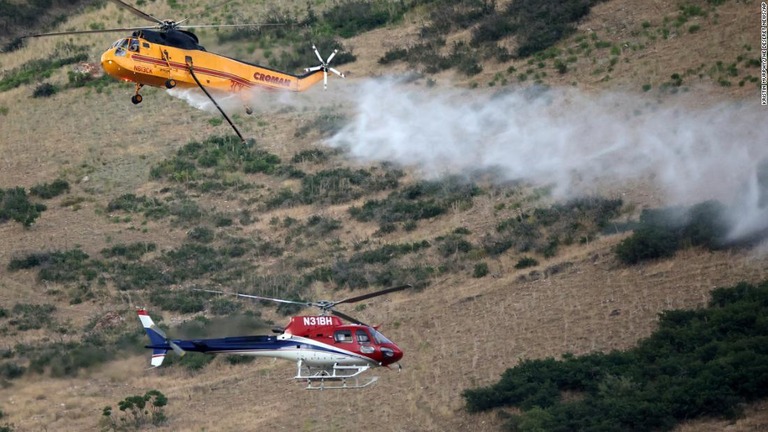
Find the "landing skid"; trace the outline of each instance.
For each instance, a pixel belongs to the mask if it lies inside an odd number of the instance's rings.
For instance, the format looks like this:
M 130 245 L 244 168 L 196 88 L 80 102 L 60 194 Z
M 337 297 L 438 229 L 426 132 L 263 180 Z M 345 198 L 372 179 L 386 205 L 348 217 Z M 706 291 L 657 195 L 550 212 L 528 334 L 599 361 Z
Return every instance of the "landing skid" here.
M 330 369 L 321 369 L 313 371 L 310 367 L 304 368 L 302 360 L 298 360 L 297 365 L 297 374 L 293 379 L 306 381 L 308 390 L 343 389 L 352 389 L 368 387 L 377 381 L 379 377 L 365 377 L 362 381 L 360 375 L 370 369 L 370 365 L 360 366 L 344 366 L 336 364 Z

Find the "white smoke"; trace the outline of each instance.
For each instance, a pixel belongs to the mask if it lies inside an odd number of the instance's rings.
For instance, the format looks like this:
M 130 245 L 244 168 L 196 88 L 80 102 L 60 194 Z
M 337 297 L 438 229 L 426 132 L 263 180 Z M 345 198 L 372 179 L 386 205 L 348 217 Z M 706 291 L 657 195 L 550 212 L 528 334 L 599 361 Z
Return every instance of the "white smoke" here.
M 573 89 L 517 89 L 491 95 L 477 90 L 425 89 L 389 80 L 366 80 L 352 91 L 353 117 L 351 122 L 327 142 L 329 146 L 346 148 L 353 157 L 363 161 L 389 161 L 417 168 L 429 177 L 491 169 L 507 180 L 523 179 L 555 186 L 555 193 L 561 197 L 588 192 L 599 184 L 619 185 L 634 180 L 652 180 L 663 190 L 667 203 L 692 203 L 714 198 L 738 209 L 735 232 L 741 235 L 768 226 L 768 211 L 759 205 L 758 163 L 768 156 L 768 146 L 761 126 L 766 114 L 757 103 L 725 104 L 704 108 L 663 105 L 637 95 L 612 93 L 596 95 Z
M 281 90 L 270 90 L 262 88 L 253 88 L 234 93 L 210 92 L 220 107 L 229 115 L 238 113 L 244 115 L 246 107 L 250 107 L 257 115 L 264 112 L 273 112 L 283 109 L 297 110 L 325 105 L 339 101 L 341 96 L 338 91 L 323 92 L 321 88 L 314 88 L 306 92 L 298 93 Z M 174 88 L 166 91 L 169 95 L 185 101 L 194 108 L 214 114 L 220 114 L 212 102 L 200 89 L 188 89 Z

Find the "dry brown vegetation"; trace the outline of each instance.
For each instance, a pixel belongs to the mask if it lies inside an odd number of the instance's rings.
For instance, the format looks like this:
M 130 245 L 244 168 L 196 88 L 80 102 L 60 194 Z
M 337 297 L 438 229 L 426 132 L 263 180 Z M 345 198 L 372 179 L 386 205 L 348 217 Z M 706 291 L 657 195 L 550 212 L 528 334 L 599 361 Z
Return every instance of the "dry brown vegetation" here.
M 674 258 L 630 267 L 622 266 L 611 251 L 624 235 L 613 235 L 562 248 L 554 258 L 537 257 L 539 266 L 515 270 L 520 254 L 510 253 L 487 259 L 490 275 L 472 279 L 470 269 L 434 278 L 426 289 L 374 299 L 357 315 L 366 322 L 383 323 L 382 331 L 404 350 L 403 370 L 378 370 L 379 383 L 365 390 L 310 392 L 291 380 L 295 364 L 261 359 L 249 364 L 231 365 L 220 357 L 197 374 L 178 368 L 147 370 L 147 355 L 130 355 L 66 378 L 28 374 L 0 390 L 0 407 L 17 431 L 97 429 L 102 408 L 131 395 L 159 388 L 169 399 L 167 425 L 157 430 L 179 431 L 276 430 L 336 431 L 374 427 L 390 431 L 499 430 L 503 422 L 493 413 L 467 414 L 460 393 L 466 388 L 490 384 L 520 360 L 628 348 L 653 331 L 660 310 L 703 307 L 712 289 L 742 281 L 755 282 L 768 279 L 765 255 L 749 250 L 707 252 L 699 250 L 679 251 Z M 114 220 L 104 210 L 111 199 L 126 193 L 159 197 L 167 182 L 149 180 L 149 169 L 192 140 L 229 133 L 226 124 L 214 126 L 209 120 L 216 117 L 155 89 L 145 90 L 141 106 L 128 103 L 133 87 L 117 82 L 98 92 L 91 88 L 71 89 L 47 98 L 30 98 L 34 84 L 0 93 L 0 149 L 0 188 L 26 187 L 64 177 L 72 186 L 70 193 L 45 201 L 48 208 L 30 229 L 16 223 L 0 223 L 0 307 L 10 310 L 17 303 L 55 303 L 55 319 L 76 332 L 63 335 L 46 329 L 21 332 L 6 329 L 0 336 L 0 348 L 11 349 L 18 344 L 76 340 L 86 324 L 115 310 L 124 314 L 126 328 L 139 325 L 130 310 L 147 298 L 133 292 L 119 292 L 108 283 L 104 296 L 71 305 L 61 284 L 37 281 L 34 270 L 7 271 L 8 261 L 25 253 L 79 248 L 95 258 L 103 248 L 122 243 L 155 242 L 159 251 L 179 247 L 190 228 L 159 221 Z M 545 82 L 555 86 L 572 85 L 596 92 L 610 88 L 636 93 L 648 82 L 655 89 L 669 79 L 670 70 L 682 73 L 703 63 L 732 62 L 746 44 L 759 47 L 755 1 L 729 1 L 718 8 L 718 17 L 699 18 L 701 31 L 652 40 L 642 39 L 643 21 L 658 30 L 665 16 L 675 17 L 677 2 L 612 0 L 599 4 L 560 47 L 564 49 L 593 34 L 616 45 L 640 40 L 646 48 L 623 52 L 613 72 L 594 73 L 609 57 L 608 53 L 579 58 L 568 75 L 560 76 L 548 64 Z M 346 247 L 369 240 L 373 245 L 419 241 L 445 235 L 460 227 L 468 227 L 475 237 L 491 229 L 512 210 L 498 211 L 497 204 L 508 199 L 492 192 L 476 197 L 471 208 L 454 208 L 440 217 L 419 222 L 417 228 L 377 237 L 378 223 L 352 221 L 346 208 L 386 193 L 328 206 L 306 205 L 262 211 L 259 200 L 272 191 L 298 186 L 299 180 L 258 174 L 240 175 L 260 187 L 238 193 L 195 194 L 202 207 L 233 215 L 248 208 L 254 221 L 229 229 L 229 233 L 281 242 L 288 229 L 277 229 L 273 221 L 317 215 L 341 220 L 344 227 L 333 234 Z M 300 110 L 273 112 L 266 108 L 259 118 L 237 117 L 238 126 L 262 148 L 287 161 L 299 151 L 323 147 L 315 133 L 297 139 L 295 131 L 326 108 L 309 106 Z M 375 30 L 344 41 L 359 58 L 346 66 L 353 80 L 387 73 L 376 62 L 392 46 L 414 40 L 425 11 L 418 9 L 405 15 L 402 25 Z M 727 430 L 740 431 L 768 429 L 768 413 L 764 402 L 746 408 L 744 417 L 735 421 L 696 420 L 678 427 L 679 431 Z M 688 103 L 705 105 L 722 98 L 755 98 L 754 85 L 724 87 L 707 77 L 689 79 Z M 469 79 L 449 71 L 433 76 L 439 86 L 479 84 L 481 88 L 512 66 L 519 72 L 529 67 L 524 59 L 486 64 L 482 73 Z M 287 259 L 323 260 L 323 250 L 295 247 L 282 256 L 253 259 L 260 272 L 281 271 Z M 46 38 L 14 53 L 0 54 L 0 68 L 9 70 L 54 49 L 56 43 Z M 661 204 L 657 193 L 649 185 L 635 184 L 623 188 L 625 203 L 637 209 Z M 128 15 L 111 6 L 71 19 L 62 29 L 103 21 L 116 13 L 128 22 Z M 308 295 L 318 299 L 342 298 L 351 293 L 328 283 L 314 282 Z M 94 60 L 113 37 L 89 36 L 77 44 L 93 44 L 89 53 Z M 359 167 L 341 155 L 334 156 L 321 167 Z M 165 2 L 150 2 L 153 15 L 174 16 Z M 261 315 L 281 325 L 286 318 L 264 307 Z M 164 312 L 167 325 L 193 317 Z M 420 180 L 415 173 L 405 173 L 404 185 Z M 51 81 L 66 82 L 66 71 L 58 71 Z M 307 172 L 322 169 L 306 162 L 298 166 Z M 266 10 L 269 2 L 259 2 L 252 14 Z M 230 43 L 218 51 L 236 53 L 238 48 Z M 411 260 L 435 260 L 434 253 Z

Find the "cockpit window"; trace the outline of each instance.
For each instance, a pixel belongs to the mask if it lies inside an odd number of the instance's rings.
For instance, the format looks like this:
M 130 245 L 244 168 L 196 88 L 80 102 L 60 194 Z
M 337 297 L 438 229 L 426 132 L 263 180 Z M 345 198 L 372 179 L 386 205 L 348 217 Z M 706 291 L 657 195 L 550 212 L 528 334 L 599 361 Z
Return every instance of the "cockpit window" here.
M 363 330 L 356 330 L 356 336 L 358 343 L 368 343 L 370 342 L 370 338 L 368 334 Z
M 139 50 L 139 43 L 137 39 L 131 39 L 129 42 L 129 50 L 134 52 L 138 52 Z
M 352 338 L 352 334 L 351 330 L 339 330 L 334 333 L 334 338 L 336 342 L 339 342 L 350 343 L 354 340 Z
M 382 344 L 384 343 L 391 344 L 393 343 L 382 334 L 375 329 L 369 326 L 369 330 L 373 336 L 377 344 Z
M 115 48 L 115 55 L 120 56 L 125 56 L 126 53 L 125 50 L 128 46 L 129 40 L 127 39 L 121 39 L 112 44 L 112 47 Z

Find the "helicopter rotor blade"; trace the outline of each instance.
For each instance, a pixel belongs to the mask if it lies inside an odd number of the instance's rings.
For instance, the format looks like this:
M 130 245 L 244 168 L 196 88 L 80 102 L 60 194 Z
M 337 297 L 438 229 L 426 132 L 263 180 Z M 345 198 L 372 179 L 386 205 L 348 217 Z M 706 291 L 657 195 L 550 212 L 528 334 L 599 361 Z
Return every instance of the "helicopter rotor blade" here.
M 333 68 L 328 68 L 328 70 L 342 78 L 345 78 L 345 75 L 337 70 Z
M 38 34 L 22 36 L 22 38 L 32 38 L 52 36 L 66 35 L 83 34 L 106 33 L 113 32 L 122 32 L 140 30 L 146 29 L 146 27 L 130 27 L 128 28 L 102 29 L 98 30 L 69 31 L 59 32 L 55 32 Z
M 157 24 L 163 25 L 164 23 L 163 21 L 140 10 L 120 0 L 110 0 L 114 3 L 123 8 L 128 10 L 135 15 L 140 17 L 146 20 L 153 22 Z
M 323 86 L 324 90 L 328 89 L 327 88 L 328 74 L 327 69 L 324 68 Z
M 338 51 L 338 49 L 335 49 L 332 53 L 328 58 L 325 63 L 327 64 L 331 64 L 330 63 L 337 53 Z
M 394 292 L 410 288 L 413 286 L 409 284 L 404 285 L 398 286 L 385 289 L 366 294 L 348 298 L 338 301 L 332 303 L 331 307 L 339 304 L 346 303 L 352 303 L 383 295 Z
M 238 27 L 251 27 L 274 26 L 282 26 L 285 24 L 275 23 L 246 23 L 242 24 L 217 24 L 187 25 L 181 25 L 176 28 L 183 29 L 213 28 Z
M 313 43 L 312 48 L 316 56 L 322 65 L 325 65 L 325 62 L 322 57 L 319 53 L 315 45 Z
M 153 324 L 150 328 L 163 338 L 170 346 L 176 354 L 182 357 L 187 353 L 182 349 L 174 342 L 168 338 L 164 331 L 160 328 Z
M 291 304 L 295 304 L 305 306 L 312 306 L 312 303 L 280 299 L 240 293 L 234 293 L 222 291 L 202 289 L 192 289 L 196 291 L 214 293 L 219 294 L 232 295 L 237 297 L 254 299 L 258 300 L 271 301 L 279 303 Z
M 350 322 L 361 325 L 370 327 L 369 325 L 359 320 L 358 320 L 351 316 L 338 311 L 331 308 L 330 313 Z

